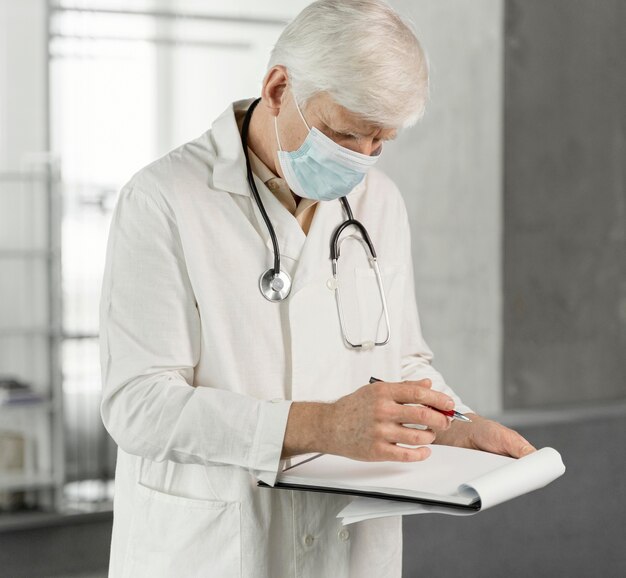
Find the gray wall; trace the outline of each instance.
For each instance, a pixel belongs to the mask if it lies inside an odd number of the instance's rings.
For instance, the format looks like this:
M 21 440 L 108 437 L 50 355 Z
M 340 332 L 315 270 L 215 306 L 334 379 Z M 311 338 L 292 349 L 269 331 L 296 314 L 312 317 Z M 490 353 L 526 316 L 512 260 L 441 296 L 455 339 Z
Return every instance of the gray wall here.
M 469 2 L 454 0 L 392 0 L 391 5 L 414 22 L 417 33 L 428 55 L 431 68 L 431 97 L 424 119 L 415 126 L 402 132 L 397 140 L 387 147 L 380 164 L 399 186 L 405 199 L 411 220 L 416 289 L 424 335 L 435 355 L 435 365 L 465 402 L 480 413 L 497 413 L 501 408 L 501 316 L 502 74 L 503 17 L 501 0 L 473 0 Z
M 453 0 L 393 0 L 392 5 L 413 20 L 431 61 L 432 96 L 424 120 L 390 145 L 380 165 L 397 181 L 406 199 L 412 223 L 416 286 L 425 337 L 435 353 L 435 363 L 453 388 L 480 413 L 495 415 L 499 410 L 626 397 L 626 127 L 626 38 L 621 27 L 626 20 L 626 3 L 610 0 L 598 4 L 587 0 L 483 0 L 460 2 Z
M 423 577 L 436 578 L 466 577 L 471 578 L 553 578 L 563 576 L 574 578 L 615 578 L 626 575 L 626 554 L 623 546 L 626 536 L 626 461 L 624 457 L 623 441 L 626 437 L 626 402 L 617 407 L 605 408 L 604 415 L 570 417 L 560 420 L 554 415 L 539 416 L 532 425 L 524 425 L 525 418 L 504 418 L 504 423 L 516 429 L 538 446 L 552 446 L 559 449 L 567 469 L 564 475 L 549 486 L 473 516 L 464 518 L 440 515 L 419 515 L 404 517 L 404 577 L 409 578 Z
M 510 0 L 506 1 L 505 88 L 504 294 L 504 407 L 537 407 L 573 401 L 607 400 L 626 396 L 626 33 L 626 4 L 622 0 L 584 1 L 560 0 Z
M 485 411 L 523 434 L 538 447 L 551 446 L 560 450 L 567 468 L 565 475 L 548 487 L 468 519 L 440 515 L 405 517 L 405 576 L 513 578 L 567 576 L 584 578 L 626 576 L 626 464 L 622 440 L 626 439 L 626 402 L 626 368 L 626 53 L 626 5 L 620 1 L 508 0 L 504 1 L 504 77 L 498 77 L 497 62 L 480 51 L 468 30 L 476 25 L 471 13 L 484 7 L 483 3 L 441 3 L 449 22 L 437 22 L 430 39 L 422 33 L 432 58 L 450 77 L 443 94 L 432 93 L 442 108 L 435 119 L 441 131 L 456 133 L 452 143 L 428 127 L 429 118 L 406 140 L 394 170 L 404 188 L 418 238 L 414 245 L 420 302 L 426 333 L 446 375 L 462 377 L 464 366 L 493 359 L 455 351 L 454 343 L 464 342 L 479 325 L 477 319 L 486 314 L 491 324 L 502 323 L 503 378 L 497 374 L 491 383 L 502 390 L 504 408 L 530 408 L 515 412 Z M 472 151 L 457 135 L 489 126 L 489 110 L 464 103 L 461 92 L 472 98 L 468 86 L 491 87 L 485 78 L 504 81 L 504 155 L 502 188 L 476 190 L 491 169 L 483 140 Z M 474 255 L 479 247 L 487 258 L 486 287 L 493 283 L 503 292 L 504 318 L 497 320 L 498 301 L 476 290 L 476 309 L 468 314 L 456 303 L 463 285 L 474 291 L 471 276 L 455 275 L 454 252 L 445 244 L 426 254 L 433 220 L 452 243 L 466 242 L 471 230 L 478 238 L 457 249 L 475 268 L 481 265 L 483 255 Z M 429 149 L 448 144 L 449 181 L 445 183 L 440 163 L 428 158 Z M 448 339 L 431 330 L 443 319 L 462 336 Z M 476 207 L 451 202 L 458 201 L 464 175 Z M 591 401 L 578 410 L 546 411 L 537 408 Z M 504 254 L 491 250 L 501 225 L 504 242 Z M 437 280 L 430 271 L 447 272 L 440 277 L 442 288 L 428 289 Z M 457 16 L 467 18 L 466 30 L 456 28 Z M 474 383 L 481 395 L 489 395 L 484 382 Z M 430 186 L 443 184 L 437 195 L 427 193 Z M 456 44 L 457 34 L 466 35 L 461 50 Z M 482 164 L 462 163 L 469 158 L 484 160 Z M 429 14 L 419 2 L 414 13 Z M 498 286 L 498 269 L 503 272 L 502 287 Z M 451 316 L 448 320 L 441 311 L 444 305 Z M 465 130 L 455 126 L 454 122 L 467 123 Z M 457 74 L 462 65 L 472 72 Z M 472 403 L 473 389 L 464 396 Z M 487 335 L 497 339 L 497 328 Z

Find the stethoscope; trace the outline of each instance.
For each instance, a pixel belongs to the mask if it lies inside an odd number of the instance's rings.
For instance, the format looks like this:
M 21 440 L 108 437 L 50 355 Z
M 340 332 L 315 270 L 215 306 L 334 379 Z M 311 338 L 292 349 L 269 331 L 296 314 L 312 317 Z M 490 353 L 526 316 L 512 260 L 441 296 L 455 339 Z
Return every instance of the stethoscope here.
M 330 240 L 330 258 L 332 263 L 333 283 L 337 303 L 342 334 L 346 345 L 355 348 L 370 349 L 376 346 L 383 346 L 389 341 L 390 335 L 389 317 L 385 295 L 375 249 L 370 237 L 364 225 L 354 217 L 346 196 L 339 198 L 348 217 L 334 231 Z M 345 329 L 343 312 L 337 274 L 337 265 L 340 254 L 340 248 L 339 239 L 342 232 L 349 226 L 355 226 L 361 234 L 369 253 L 368 259 L 375 273 L 380 294 L 387 328 L 387 334 L 384 341 L 364 341 L 360 343 L 355 343 L 349 339 Z M 254 180 L 247 148 L 249 124 L 254 110 L 262 98 L 257 98 L 249 107 L 244 118 L 242 130 L 242 144 L 246 163 L 247 179 L 257 205 L 269 232 L 272 241 L 274 257 L 274 266 L 265 271 L 259 278 L 259 288 L 262 295 L 268 300 L 274 302 L 279 302 L 285 299 L 290 293 L 292 282 L 287 272 L 280 268 L 280 251 L 275 231 L 263 204 Z

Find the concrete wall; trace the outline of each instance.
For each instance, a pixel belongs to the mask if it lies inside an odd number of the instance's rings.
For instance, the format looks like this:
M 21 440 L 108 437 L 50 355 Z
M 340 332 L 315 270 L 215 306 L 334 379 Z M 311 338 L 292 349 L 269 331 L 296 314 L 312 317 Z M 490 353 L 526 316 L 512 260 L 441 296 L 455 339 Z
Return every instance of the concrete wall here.
M 584 402 L 626 397 L 626 33 L 626 4 L 620 0 L 587 1 L 555 0 L 548 1 L 508 0 L 506 4 L 505 190 L 504 195 L 504 403 L 506 407 L 537 407 L 573 401 Z
M 551 446 L 559 449 L 567 469 L 564 475 L 549 486 L 473 516 L 464 518 L 440 515 L 420 515 L 404 517 L 404 577 L 449 578 L 455 576 L 490 578 L 553 578 L 559 576 L 578 578 L 611 578 L 626 575 L 626 555 L 623 550 L 626 533 L 626 462 L 624 458 L 623 441 L 626 437 L 626 404 L 622 403 L 619 407 L 607 408 L 597 415 L 572 417 L 562 414 L 560 418 L 552 414 L 532 419 L 522 416 L 503 416 L 504 423 L 518 430 L 538 447 Z
M 401 133 L 397 141 L 389 145 L 380 163 L 398 184 L 406 200 L 412 226 L 416 289 L 424 335 L 435 355 L 435 365 L 463 399 L 479 413 L 495 413 L 501 409 L 501 225 L 502 66 L 503 18 L 501 0 L 475 0 L 468 2 L 453 0 L 394 0 L 390 4 L 414 22 L 419 37 L 428 55 L 431 68 L 431 99 L 424 119 L 416 126 Z

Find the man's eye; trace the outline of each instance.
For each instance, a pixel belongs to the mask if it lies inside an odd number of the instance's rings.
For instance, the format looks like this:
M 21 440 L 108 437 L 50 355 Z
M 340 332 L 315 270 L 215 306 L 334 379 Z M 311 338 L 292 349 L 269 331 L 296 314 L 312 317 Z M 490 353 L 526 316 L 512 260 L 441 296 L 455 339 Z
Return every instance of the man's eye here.
M 336 130 L 330 129 L 331 134 L 336 138 L 343 139 L 348 139 L 357 138 L 356 135 L 351 134 L 349 133 L 341 132 Z

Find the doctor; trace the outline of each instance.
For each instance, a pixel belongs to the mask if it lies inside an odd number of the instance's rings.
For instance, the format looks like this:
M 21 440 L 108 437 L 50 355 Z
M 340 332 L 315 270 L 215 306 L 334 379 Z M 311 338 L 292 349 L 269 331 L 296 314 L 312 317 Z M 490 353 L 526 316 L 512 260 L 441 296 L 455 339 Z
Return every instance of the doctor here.
M 118 446 L 110 577 L 401 577 L 402 529 L 400 517 L 371 520 L 343 528 L 335 516 L 349 500 L 341 496 L 257 488 L 257 478 L 273 485 L 285 459 L 309 452 L 333 453 L 361 460 L 417 461 L 429 458 L 428 447 L 408 448 L 433 442 L 477 448 L 518 457 L 535 449 L 520 434 L 472 413 L 431 365 L 432 354 L 422 338 L 415 299 L 409 223 L 403 199 L 393 181 L 372 166 L 399 129 L 414 124 L 423 113 L 427 97 L 427 64 L 419 43 L 407 25 L 382 0 L 321 0 L 310 5 L 286 28 L 275 45 L 258 99 L 239 100 L 228 107 L 205 133 L 138 171 L 121 190 L 111 224 L 101 302 L 102 420 Z M 351 223 L 341 232 L 336 276 L 329 257 L 330 239 L 347 217 L 343 197 L 376 251 L 376 271 L 362 229 Z M 471 424 L 452 421 L 432 409 L 406 403 L 455 408 L 473 418 Z M 404 423 L 425 424 L 426 430 L 403 427 Z M 265 289 L 259 278 L 270 270 Z M 386 381 L 368 385 L 371 375 Z M 241 142 L 245 128 L 247 157 Z M 341 320 L 336 287 L 340 288 Z

